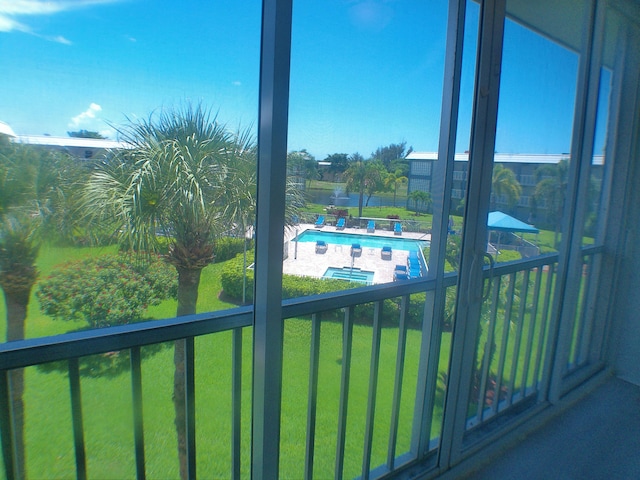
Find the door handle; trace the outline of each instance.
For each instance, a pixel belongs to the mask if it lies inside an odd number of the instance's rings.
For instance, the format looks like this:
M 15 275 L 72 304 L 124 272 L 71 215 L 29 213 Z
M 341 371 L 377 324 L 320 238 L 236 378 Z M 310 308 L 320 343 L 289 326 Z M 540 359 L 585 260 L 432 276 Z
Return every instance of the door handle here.
M 483 285 L 481 298 L 482 302 L 486 301 L 490 294 L 491 290 L 492 283 L 494 271 L 495 261 L 492 255 L 487 252 L 483 252 L 483 257 L 488 258 L 490 263 L 488 283 L 487 285 L 486 294 L 484 291 L 484 283 Z

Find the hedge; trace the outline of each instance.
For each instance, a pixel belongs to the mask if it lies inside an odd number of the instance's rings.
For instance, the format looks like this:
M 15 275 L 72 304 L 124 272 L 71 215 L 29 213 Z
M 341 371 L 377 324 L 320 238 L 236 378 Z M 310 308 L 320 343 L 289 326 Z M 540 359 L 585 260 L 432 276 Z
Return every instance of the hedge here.
M 303 297 L 354 288 L 352 283 L 344 280 L 330 279 L 324 279 L 313 277 L 303 277 L 285 274 L 282 281 L 283 295 L 284 299 Z M 224 293 L 227 297 L 238 302 L 242 301 L 243 277 L 243 259 L 241 254 L 227 262 L 222 271 L 221 282 Z M 424 311 L 425 293 L 411 295 L 407 320 L 408 327 L 417 328 L 421 327 Z M 383 302 L 382 317 L 382 323 L 386 326 L 398 326 L 401 298 L 388 299 Z M 374 303 L 369 303 L 356 306 L 354 310 L 354 316 L 357 323 L 371 324 L 373 319 Z M 246 268 L 246 302 L 253 302 L 254 276 L 253 269 Z M 323 314 L 323 319 L 332 320 L 338 320 L 342 318 L 339 310 Z M 247 267 L 254 262 L 254 251 L 247 251 Z

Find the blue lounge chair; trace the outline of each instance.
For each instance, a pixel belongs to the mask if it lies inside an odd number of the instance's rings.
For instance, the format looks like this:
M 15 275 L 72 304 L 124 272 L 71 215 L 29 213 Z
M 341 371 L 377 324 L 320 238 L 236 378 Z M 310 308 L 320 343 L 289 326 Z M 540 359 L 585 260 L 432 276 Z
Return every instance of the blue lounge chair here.
M 351 247 L 351 255 L 352 257 L 359 256 L 361 255 L 362 251 L 361 245 L 357 243 L 353 243 Z
M 410 278 L 417 278 L 421 276 L 421 266 L 420 261 L 418 257 L 418 253 L 415 251 L 410 251 L 407 261 L 409 273 Z
M 394 269 L 394 273 L 402 273 L 406 274 L 408 270 L 406 265 L 398 264 L 396 264 Z
M 394 234 L 397 235 L 402 235 L 402 225 L 398 222 L 397 221 L 394 225 Z
M 345 227 L 345 218 L 342 218 L 342 217 L 338 219 L 336 225 L 336 229 L 344 229 Z
M 315 226 L 316 228 L 320 228 L 324 226 L 325 222 L 325 217 L 322 215 L 320 215 L 317 220 L 316 219 Z
M 392 256 L 392 248 L 389 246 L 383 246 L 381 252 L 381 258 L 391 260 Z
M 409 278 L 408 274 L 396 271 L 395 270 L 393 277 L 394 281 L 404 280 L 408 280 Z
M 367 232 L 370 233 L 374 233 L 375 231 L 375 221 L 371 220 L 369 220 L 367 226 Z
M 325 241 L 319 240 L 316 243 L 315 252 L 318 253 L 324 253 L 327 251 L 328 247 L 328 246 Z

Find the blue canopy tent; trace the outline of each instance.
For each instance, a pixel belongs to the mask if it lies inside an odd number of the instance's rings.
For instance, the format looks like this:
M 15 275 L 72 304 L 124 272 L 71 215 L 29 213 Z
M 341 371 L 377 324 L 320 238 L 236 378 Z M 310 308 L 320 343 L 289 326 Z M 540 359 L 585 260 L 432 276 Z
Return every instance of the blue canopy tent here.
M 511 216 L 499 211 L 492 211 L 494 212 L 489 212 L 487 225 L 489 230 L 509 232 L 539 233 L 539 230 L 531 225 L 525 223 Z
M 488 230 L 498 231 L 498 240 L 496 249 L 499 250 L 501 242 L 501 233 L 506 232 L 514 234 L 515 232 L 526 233 L 539 233 L 539 230 L 533 226 L 523 222 L 509 215 L 499 211 L 492 211 L 494 212 L 489 212 L 487 224 Z

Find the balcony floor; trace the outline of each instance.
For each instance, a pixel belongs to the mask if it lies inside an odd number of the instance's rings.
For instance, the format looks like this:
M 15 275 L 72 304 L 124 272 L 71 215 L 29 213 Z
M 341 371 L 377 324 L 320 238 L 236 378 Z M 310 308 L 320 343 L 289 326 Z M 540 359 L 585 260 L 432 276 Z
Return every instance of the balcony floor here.
M 475 480 L 542 479 L 640 479 L 640 387 L 613 377 L 567 410 L 534 432 L 517 445 L 506 450 L 491 463 L 466 478 Z

